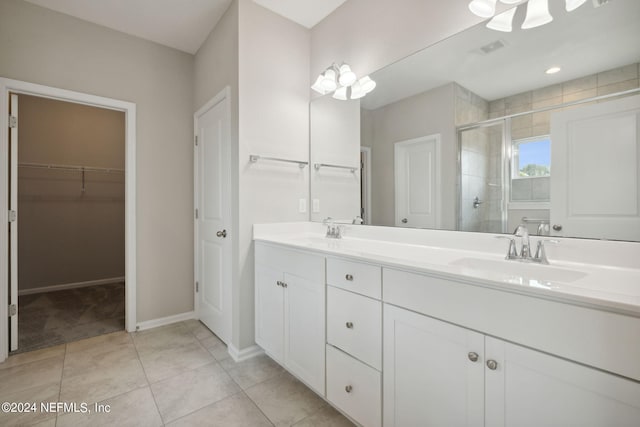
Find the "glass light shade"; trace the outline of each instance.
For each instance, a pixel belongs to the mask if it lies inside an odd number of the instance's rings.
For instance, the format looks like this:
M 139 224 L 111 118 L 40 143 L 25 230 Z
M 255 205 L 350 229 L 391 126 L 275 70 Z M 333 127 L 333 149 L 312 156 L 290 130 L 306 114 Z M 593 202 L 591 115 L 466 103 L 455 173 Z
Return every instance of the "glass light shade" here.
M 527 4 L 527 9 L 525 21 L 523 23 L 521 29 L 527 29 L 534 28 L 551 22 L 553 18 L 550 14 L 548 8 L 548 0 L 530 0 Z
M 361 85 L 360 82 L 355 82 L 351 87 L 351 99 L 353 100 L 361 98 L 365 96 L 366 94 Z
M 322 79 L 323 81 L 324 77 L 321 73 L 317 78 L 315 83 L 311 86 L 311 89 L 321 94 L 322 95 L 324 95 L 328 92 L 323 88 L 322 83 Z
M 515 7 L 497 15 L 487 23 L 486 27 L 497 31 L 508 32 L 512 32 L 512 22 L 516 11 Z
M 347 88 L 348 87 L 344 86 L 339 88 L 334 92 L 333 97 L 334 99 L 343 100 L 347 100 Z
M 586 2 L 586 0 L 566 0 L 566 11 L 570 12 L 576 9 Z
M 339 69 L 340 74 L 338 80 L 341 86 L 351 86 L 357 79 L 355 73 L 353 72 L 348 64 L 342 64 Z
M 469 4 L 469 8 L 471 12 L 480 17 L 484 18 L 488 18 L 493 16 L 495 12 L 496 0 L 472 0 Z
M 321 83 L 322 88 L 327 92 L 330 92 L 336 90 L 337 86 L 336 79 L 336 74 L 334 70 L 333 69 L 329 69 L 327 70 L 326 70 L 323 76 Z
M 369 76 L 363 76 L 359 81 L 359 83 L 362 89 L 365 93 L 366 94 L 374 90 L 376 86 L 376 82 L 372 80 Z

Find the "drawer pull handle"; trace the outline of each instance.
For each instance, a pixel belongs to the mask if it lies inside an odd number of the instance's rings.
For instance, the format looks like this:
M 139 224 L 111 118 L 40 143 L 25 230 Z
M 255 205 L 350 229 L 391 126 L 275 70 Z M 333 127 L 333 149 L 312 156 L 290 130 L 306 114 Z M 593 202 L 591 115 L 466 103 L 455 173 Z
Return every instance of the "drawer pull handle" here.
M 352 322 L 346 322 L 346 327 L 349 329 L 353 329 L 354 326 Z
M 487 360 L 486 364 L 489 369 L 491 370 L 495 370 L 497 369 L 498 363 L 494 360 Z
M 473 362 L 475 362 L 477 361 L 479 357 L 477 353 L 473 352 L 469 352 L 468 355 L 469 360 Z
M 346 274 L 345 279 L 348 281 L 353 281 L 354 278 L 353 275 L 349 274 Z
M 349 393 L 352 391 L 352 387 L 351 385 L 347 385 L 345 388 L 345 390 L 348 394 Z

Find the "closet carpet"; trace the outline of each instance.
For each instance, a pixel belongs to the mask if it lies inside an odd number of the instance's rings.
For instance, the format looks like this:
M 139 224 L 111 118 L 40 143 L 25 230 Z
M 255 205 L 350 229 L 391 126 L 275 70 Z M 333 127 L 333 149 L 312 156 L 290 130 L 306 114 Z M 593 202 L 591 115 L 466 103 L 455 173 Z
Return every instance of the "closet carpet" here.
M 19 296 L 18 349 L 15 354 L 71 342 L 86 338 L 123 330 L 125 325 L 125 287 L 123 282 L 51 292 Z

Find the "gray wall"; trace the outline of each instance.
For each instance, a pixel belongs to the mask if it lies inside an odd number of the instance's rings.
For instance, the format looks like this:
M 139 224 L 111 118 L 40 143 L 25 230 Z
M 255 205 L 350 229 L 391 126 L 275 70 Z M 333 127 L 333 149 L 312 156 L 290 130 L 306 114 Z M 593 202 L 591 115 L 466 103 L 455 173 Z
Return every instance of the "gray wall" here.
M 48 286 L 122 277 L 125 275 L 125 198 L 124 173 L 86 172 L 83 193 L 81 172 L 75 171 L 21 167 L 18 170 L 18 209 L 19 213 L 18 232 L 18 287 L 20 291 Z M 125 170 L 125 116 L 123 112 L 19 94 L 19 133 L 18 156 L 21 163 L 31 163 L 90 166 Z
M 456 188 L 457 177 L 456 171 L 457 148 L 454 117 L 455 88 L 453 84 L 449 84 L 402 100 L 362 114 L 363 129 L 371 129 L 362 135 L 373 139 L 370 141 L 363 141 L 362 145 L 372 147 L 372 211 L 371 220 L 373 225 L 393 226 L 395 222 L 394 157 L 394 143 L 434 134 L 441 134 L 442 187 L 441 226 L 445 229 L 454 229 L 456 224 L 455 211 L 457 193 Z
M 192 208 L 193 154 L 192 147 L 193 125 L 193 56 L 182 52 L 102 27 L 17 0 L 2 0 L 0 6 L 0 76 L 133 102 L 137 105 L 137 309 L 138 322 L 193 310 L 193 229 Z

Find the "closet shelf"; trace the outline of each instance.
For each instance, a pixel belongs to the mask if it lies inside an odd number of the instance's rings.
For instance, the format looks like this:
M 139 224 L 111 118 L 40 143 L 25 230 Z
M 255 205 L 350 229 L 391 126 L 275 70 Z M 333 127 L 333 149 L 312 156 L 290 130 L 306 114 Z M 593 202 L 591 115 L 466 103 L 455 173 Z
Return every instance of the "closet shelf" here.
M 116 173 L 124 173 L 126 170 L 114 168 L 92 167 L 87 166 L 67 165 L 50 164 L 32 163 L 19 163 L 17 167 L 32 168 L 43 169 L 62 170 L 66 170 L 82 172 L 93 172 Z

